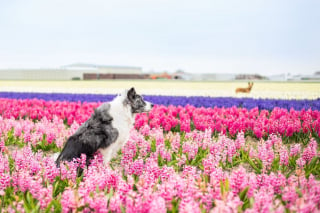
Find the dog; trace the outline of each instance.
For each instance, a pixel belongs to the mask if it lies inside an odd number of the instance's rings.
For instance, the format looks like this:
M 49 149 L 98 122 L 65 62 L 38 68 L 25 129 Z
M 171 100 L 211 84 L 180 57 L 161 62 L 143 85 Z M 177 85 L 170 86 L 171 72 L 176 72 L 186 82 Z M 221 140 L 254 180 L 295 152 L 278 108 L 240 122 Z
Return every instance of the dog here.
M 248 87 L 246 88 L 237 88 L 235 92 L 238 93 L 250 93 L 251 90 L 253 86 L 253 82 L 249 83 L 251 82 L 248 82 Z
M 80 158 L 82 153 L 86 155 L 86 161 L 87 167 L 95 152 L 99 151 L 103 156 L 104 164 L 107 164 L 117 153 L 124 145 L 128 139 L 131 127 L 133 129 L 136 114 L 150 111 L 153 107 L 152 103 L 143 100 L 142 96 L 137 94 L 133 86 L 131 89 L 125 91 L 110 102 L 107 102 L 98 107 L 87 121 L 81 125 L 77 131 L 73 135 L 69 137 L 64 147 L 58 157 L 56 161 L 57 166 L 59 166 L 61 161 L 71 161 L 75 158 Z

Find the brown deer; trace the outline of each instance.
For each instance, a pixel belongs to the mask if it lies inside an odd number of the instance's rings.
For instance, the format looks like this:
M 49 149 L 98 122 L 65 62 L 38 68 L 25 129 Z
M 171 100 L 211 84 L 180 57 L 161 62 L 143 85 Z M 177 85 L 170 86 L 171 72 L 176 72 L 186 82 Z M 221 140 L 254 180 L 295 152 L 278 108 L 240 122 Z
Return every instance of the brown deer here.
M 253 82 L 248 82 L 248 87 L 246 88 L 237 88 L 235 92 L 238 93 L 250 93 L 251 90 L 253 86 Z

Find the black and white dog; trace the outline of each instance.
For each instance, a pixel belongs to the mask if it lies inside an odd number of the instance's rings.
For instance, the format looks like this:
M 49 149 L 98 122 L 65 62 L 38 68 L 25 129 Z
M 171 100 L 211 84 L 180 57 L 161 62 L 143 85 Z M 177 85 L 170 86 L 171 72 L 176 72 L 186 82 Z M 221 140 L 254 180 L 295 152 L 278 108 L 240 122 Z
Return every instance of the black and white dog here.
M 104 103 L 96 109 L 92 115 L 73 135 L 69 137 L 62 151 L 56 161 L 57 166 L 59 166 L 61 161 L 72 161 L 73 158 L 80 158 L 81 154 L 85 154 L 87 158 L 87 165 L 95 152 L 99 150 L 103 156 L 104 164 L 108 163 L 113 158 L 126 142 L 128 140 L 130 129 L 134 126 L 135 116 L 138 113 L 147 112 L 151 110 L 153 106 L 150 102 L 144 101 L 142 97 L 136 93 L 135 89 L 131 88 L 130 90 L 127 90 L 110 102 Z

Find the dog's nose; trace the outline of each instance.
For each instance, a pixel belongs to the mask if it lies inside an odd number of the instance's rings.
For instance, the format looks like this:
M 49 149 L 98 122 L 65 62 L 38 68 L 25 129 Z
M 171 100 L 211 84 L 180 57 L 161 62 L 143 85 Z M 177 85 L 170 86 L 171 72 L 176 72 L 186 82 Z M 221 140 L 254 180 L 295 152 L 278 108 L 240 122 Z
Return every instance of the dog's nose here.
M 154 104 L 151 104 L 151 108 L 155 107 L 154 106 Z

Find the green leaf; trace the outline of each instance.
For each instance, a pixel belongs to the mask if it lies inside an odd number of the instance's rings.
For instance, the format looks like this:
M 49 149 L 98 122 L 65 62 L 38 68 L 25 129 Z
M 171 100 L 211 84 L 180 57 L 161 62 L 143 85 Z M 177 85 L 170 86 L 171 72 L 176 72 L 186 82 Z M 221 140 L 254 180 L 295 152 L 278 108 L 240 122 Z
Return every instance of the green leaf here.
M 261 171 L 254 163 L 251 159 L 250 157 L 248 158 L 247 159 L 247 160 L 251 167 L 259 174 L 261 173 Z
M 305 167 L 305 174 L 306 178 L 309 178 L 310 174 L 316 174 L 320 172 L 318 171 L 320 168 L 320 164 L 317 164 L 317 163 L 320 158 L 318 157 L 314 157 Z
M 158 163 L 159 167 L 162 167 L 164 165 L 164 161 L 160 154 L 158 156 Z
M 204 171 L 204 167 L 201 163 L 198 167 L 203 171 Z
M 248 199 L 246 199 L 244 203 L 243 201 L 243 204 L 241 208 L 242 211 L 244 211 L 248 208 L 250 208 L 250 200 Z
M 292 169 L 286 174 L 286 178 L 289 178 L 292 173 L 295 172 L 295 168 L 293 169 Z
M 165 141 L 165 146 L 167 149 L 171 149 L 171 144 L 169 140 L 165 140 L 164 143 Z
M 156 150 L 156 142 L 157 141 L 153 140 L 151 142 L 151 152 L 155 152 Z
M 278 171 L 280 166 L 279 161 L 280 163 L 280 158 L 278 157 L 276 157 L 273 161 L 271 166 L 273 171 Z
M 166 165 L 171 166 L 177 164 L 178 160 L 173 160 L 171 161 Z
M 29 194 L 28 190 L 27 192 L 25 192 L 23 197 L 24 203 L 24 208 L 29 211 L 32 210 L 32 207 L 29 195 Z
M 45 208 L 45 213 L 50 213 L 51 211 L 52 206 L 53 208 L 53 204 L 54 200 L 52 200 L 48 205 L 46 209 Z
M 220 182 L 221 195 L 223 195 L 225 191 L 224 189 L 224 185 L 222 179 Z
M 225 184 L 225 189 L 227 193 L 229 190 L 229 180 L 227 179 L 226 178 L 225 182 L 224 186 Z
M 53 197 L 56 197 L 57 196 L 64 191 L 65 187 L 68 186 L 68 182 L 67 178 L 66 180 L 61 180 L 61 179 L 58 175 L 55 179 L 55 180 L 53 184 Z
M 303 195 L 299 188 L 296 187 L 295 190 L 297 194 L 298 194 L 300 198 L 304 196 Z
M 312 168 L 315 167 L 316 164 L 319 158 L 320 157 L 315 157 L 310 161 L 311 162 L 307 165 Z
M 107 195 L 108 199 L 112 198 L 114 194 L 114 191 L 112 187 L 111 187 L 108 194 Z
M 125 208 L 124 206 L 120 205 L 120 208 L 122 213 L 126 213 Z
M 178 201 L 174 199 L 171 201 L 172 207 L 171 213 L 172 212 L 173 213 L 177 213 L 179 208 L 179 199 Z
M 241 201 L 244 201 L 247 196 L 246 196 L 249 189 L 249 186 L 248 186 L 240 192 L 239 195 Z

